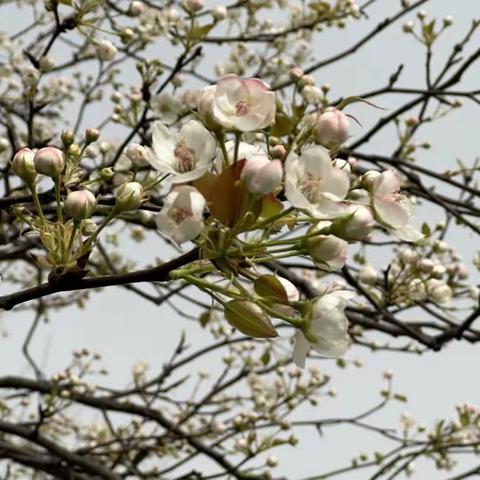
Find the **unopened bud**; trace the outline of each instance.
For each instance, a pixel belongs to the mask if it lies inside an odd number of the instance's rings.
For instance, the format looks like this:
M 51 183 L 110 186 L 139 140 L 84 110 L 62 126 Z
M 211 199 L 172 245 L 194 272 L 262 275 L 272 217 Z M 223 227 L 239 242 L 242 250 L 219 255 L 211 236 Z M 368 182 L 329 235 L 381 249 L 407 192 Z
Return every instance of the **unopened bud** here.
M 142 202 L 144 193 L 143 188 L 141 184 L 137 182 L 129 182 L 121 185 L 118 189 L 115 196 L 116 200 L 115 207 L 118 212 L 132 210 L 139 208 Z
M 114 170 L 110 167 L 106 167 L 101 170 L 100 175 L 102 179 L 102 180 L 106 181 L 110 180 L 113 176 L 114 174 Z
M 109 61 L 113 60 L 117 53 L 117 49 L 109 40 L 104 40 L 96 44 L 96 50 L 98 58 L 103 61 Z
M 184 3 L 185 8 L 190 12 L 193 13 L 197 12 L 203 9 L 204 5 L 204 1 L 202 0 L 185 0 Z
M 131 161 L 134 166 L 139 166 L 145 163 L 147 156 L 147 150 L 141 145 L 136 143 L 132 143 L 126 148 L 125 153 L 126 157 Z
M 25 147 L 17 151 L 13 158 L 12 163 L 12 169 L 18 177 L 25 181 L 28 184 L 32 184 L 35 180 L 37 173 L 35 168 L 34 159 L 34 153 L 30 149 Z
M 69 147 L 75 140 L 75 136 L 73 131 L 71 130 L 63 130 L 61 136 L 61 140 L 62 142 L 65 147 Z
M 128 13 L 132 16 L 138 16 L 142 14 L 145 10 L 145 6 L 143 2 L 139 1 L 132 1 L 129 6 Z
M 94 128 L 87 128 L 85 131 L 85 136 L 87 145 L 88 144 L 90 144 L 98 140 L 100 133 L 98 129 Z
M 89 218 L 96 211 L 97 203 L 95 196 L 88 190 L 80 190 L 71 192 L 68 194 L 64 203 L 64 207 L 65 213 L 75 220 L 83 220 Z
M 273 338 L 278 336 L 278 335 L 266 313 L 257 305 L 252 302 L 244 300 L 234 300 L 229 302 L 225 306 L 225 317 L 229 324 L 246 335 L 257 338 Z
M 34 157 L 35 170 L 36 169 L 38 173 L 54 178 L 58 176 L 63 171 L 65 164 L 64 156 L 63 152 L 59 149 L 54 147 L 45 147 L 38 150 Z
M 278 160 L 269 160 L 266 156 L 260 155 L 256 155 L 247 160 L 242 170 L 240 178 L 244 183 L 248 191 L 256 195 L 265 195 L 274 191 L 281 183 L 283 174 L 283 170 L 281 162 Z
M 313 128 L 313 135 L 317 143 L 329 148 L 338 147 L 348 139 L 349 127 L 348 117 L 342 111 L 335 108 L 330 108 L 318 117 Z
M 227 10 L 225 6 L 216 6 L 212 11 L 212 16 L 215 21 L 220 21 L 224 20 L 227 16 Z

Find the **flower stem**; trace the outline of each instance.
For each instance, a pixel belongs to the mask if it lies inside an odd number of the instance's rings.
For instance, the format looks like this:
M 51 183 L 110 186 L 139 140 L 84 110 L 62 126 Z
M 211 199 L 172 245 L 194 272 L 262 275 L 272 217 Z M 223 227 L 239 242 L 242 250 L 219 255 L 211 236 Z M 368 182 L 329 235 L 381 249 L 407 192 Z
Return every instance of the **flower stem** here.
M 74 240 L 75 238 L 76 233 L 80 224 L 80 222 L 76 220 L 75 220 L 73 224 L 73 225 L 68 245 L 66 251 L 65 257 L 65 261 L 68 262 L 70 258 Z
M 34 183 L 28 185 L 29 188 L 31 192 L 36 210 L 42 224 L 43 225 L 44 225 L 46 221 L 43 212 L 41 204 Z
M 61 188 L 61 175 L 58 175 L 55 179 L 55 195 L 57 207 L 57 218 L 60 223 L 63 223 L 63 218 L 61 204 L 61 196 L 60 192 Z

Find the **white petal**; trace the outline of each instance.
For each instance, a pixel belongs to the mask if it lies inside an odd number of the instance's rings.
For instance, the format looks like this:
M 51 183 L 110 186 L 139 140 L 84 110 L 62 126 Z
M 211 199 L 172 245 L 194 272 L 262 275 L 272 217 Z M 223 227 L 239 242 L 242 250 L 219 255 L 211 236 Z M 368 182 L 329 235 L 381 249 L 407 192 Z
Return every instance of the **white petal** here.
M 396 236 L 402 240 L 414 243 L 419 241 L 423 239 L 424 235 L 412 226 L 410 225 L 405 225 L 404 227 L 398 228 L 392 231 Z
M 311 345 L 307 340 L 301 330 L 297 330 L 295 334 L 294 347 L 293 346 L 292 356 L 294 363 L 300 368 L 305 368 L 305 360 L 308 353 L 311 347 Z
M 372 182 L 372 192 L 376 195 L 381 196 L 396 193 L 400 190 L 400 178 L 398 174 L 393 170 L 386 170 L 386 171 L 375 177 Z
M 166 126 L 161 122 L 155 122 L 153 126 L 152 137 L 152 145 L 156 158 L 149 155 L 147 157 L 147 161 L 155 168 L 160 171 L 165 171 L 168 165 L 172 171 L 176 162 L 174 154 L 175 146 L 175 137 Z

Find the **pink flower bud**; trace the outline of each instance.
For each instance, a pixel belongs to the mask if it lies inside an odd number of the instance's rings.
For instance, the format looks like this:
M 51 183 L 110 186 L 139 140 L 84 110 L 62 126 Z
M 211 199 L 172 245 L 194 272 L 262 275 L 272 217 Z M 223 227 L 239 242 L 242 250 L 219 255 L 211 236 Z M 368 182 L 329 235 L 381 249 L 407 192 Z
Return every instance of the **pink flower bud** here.
M 202 0 L 185 0 L 184 4 L 186 9 L 191 12 L 197 12 L 203 9 L 204 7 L 204 1 Z
M 349 131 L 349 124 L 347 116 L 342 111 L 335 108 L 327 109 L 327 110 L 318 117 L 313 129 L 313 136 L 318 143 L 329 148 L 337 147 L 347 140 Z
M 77 221 L 89 218 L 95 211 L 97 206 L 97 202 L 94 195 L 88 190 L 80 190 L 71 192 L 68 194 L 64 203 L 64 207 L 65 213 Z
M 16 175 L 29 184 L 34 183 L 37 173 L 35 169 L 34 158 L 34 153 L 30 149 L 25 147 L 18 150 L 13 158 L 12 163 L 12 168 Z
M 249 192 L 258 195 L 265 195 L 274 191 L 281 183 L 283 174 L 283 169 L 280 160 L 269 160 L 266 156 L 260 155 L 256 155 L 246 161 L 241 173 L 241 180 L 243 181 Z
M 144 192 L 143 188 L 141 184 L 137 182 L 129 182 L 121 185 L 118 189 L 115 196 L 116 200 L 115 207 L 117 211 L 125 211 L 137 209 L 141 205 L 143 197 Z
M 34 160 L 35 167 L 38 173 L 54 178 L 61 174 L 64 168 L 65 164 L 64 156 L 63 152 L 59 149 L 54 147 L 46 147 L 38 150 L 35 155 Z
M 294 81 L 299 81 L 304 75 L 304 71 L 299 67 L 292 67 L 288 72 L 290 79 Z

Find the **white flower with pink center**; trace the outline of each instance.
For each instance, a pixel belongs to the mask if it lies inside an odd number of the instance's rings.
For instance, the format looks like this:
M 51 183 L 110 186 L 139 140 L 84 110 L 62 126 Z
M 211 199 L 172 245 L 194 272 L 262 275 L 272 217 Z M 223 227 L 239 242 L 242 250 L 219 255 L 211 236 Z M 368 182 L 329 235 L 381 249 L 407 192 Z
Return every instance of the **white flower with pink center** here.
M 194 187 L 188 186 L 179 186 L 175 188 L 166 196 L 163 208 L 156 217 L 156 223 L 159 230 L 179 244 L 192 240 L 197 237 L 204 227 L 203 214 L 205 208 L 206 202 L 205 198 Z
M 243 79 L 233 74 L 229 74 L 220 79 L 217 84 L 214 92 L 210 89 L 211 101 L 211 112 L 214 120 L 226 129 L 247 132 L 255 131 L 263 129 L 269 126 L 274 122 L 276 110 L 275 95 L 262 80 L 255 78 Z
M 285 169 L 286 173 L 285 184 L 285 191 L 287 198 L 294 207 L 306 210 L 316 217 L 325 219 L 335 218 L 346 213 L 347 205 L 343 200 L 347 197 L 350 186 L 349 172 L 344 169 L 338 168 L 333 165 L 328 152 L 324 147 L 316 145 L 305 148 L 299 156 L 294 153 L 290 153 L 286 160 Z
M 423 235 L 408 223 L 409 218 L 413 215 L 413 206 L 408 198 L 399 192 L 401 184 L 399 175 L 393 170 L 387 170 L 371 178 L 369 187 L 371 204 L 375 219 L 385 227 L 392 230 L 402 240 L 414 242 L 423 238 Z
M 153 152 L 150 151 L 147 160 L 151 166 L 160 172 L 173 174 L 172 183 L 185 183 L 199 178 L 205 174 L 210 167 L 216 151 L 216 143 L 214 138 L 203 126 L 199 121 L 191 120 L 183 126 L 175 136 L 162 122 L 155 122 L 153 129 L 153 135 L 152 142 Z
M 348 301 L 355 297 L 355 293 L 347 290 L 339 290 L 325 294 L 312 302 L 309 306 L 303 322 L 302 329 L 296 330 L 293 352 L 293 359 L 296 365 L 302 368 L 305 366 L 305 360 L 308 353 L 311 348 L 323 356 L 333 358 L 340 357 L 344 355 L 350 343 L 348 332 L 348 320 L 344 311 Z

